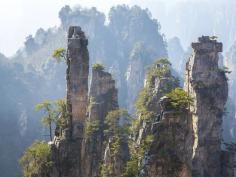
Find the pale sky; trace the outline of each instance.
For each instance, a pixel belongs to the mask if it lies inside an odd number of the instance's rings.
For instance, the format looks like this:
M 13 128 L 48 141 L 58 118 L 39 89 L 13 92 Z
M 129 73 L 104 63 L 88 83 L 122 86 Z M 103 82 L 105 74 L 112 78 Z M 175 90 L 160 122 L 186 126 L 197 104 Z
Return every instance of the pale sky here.
M 8 56 L 12 55 L 22 46 L 26 36 L 30 34 L 35 34 L 36 30 L 41 27 L 45 29 L 55 26 L 59 25 L 58 13 L 61 8 L 62 7 L 67 4 L 73 6 L 77 4 L 81 5 L 83 7 L 89 7 L 94 6 L 98 9 L 104 12 L 108 12 L 110 7 L 119 4 L 124 4 L 132 5 L 137 4 L 144 8 L 148 7 L 155 15 L 155 7 L 160 1 L 167 2 L 181 1 L 179 0 L 0 0 L 0 22 L 1 26 L 0 31 L 0 52 Z

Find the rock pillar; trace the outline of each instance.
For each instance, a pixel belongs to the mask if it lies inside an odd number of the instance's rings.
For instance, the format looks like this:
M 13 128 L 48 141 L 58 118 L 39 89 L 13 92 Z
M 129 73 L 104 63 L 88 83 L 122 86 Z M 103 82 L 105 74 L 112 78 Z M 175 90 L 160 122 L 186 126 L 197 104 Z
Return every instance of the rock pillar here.
M 193 130 L 193 138 L 192 171 L 192 177 L 220 177 L 221 167 L 221 161 L 222 119 L 224 108 L 228 95 L 228 88 L 227 79 L 223 70 L 219 69 L 218 64 L 219 57 L 217 53 L 222 52 L 222 44 L 207 36 L 203 36 L 199 38 L 198 42 L 192 43 L 193 53 L 186 65 L 186 73 L 185 90 L 194 98 L 194 104 L 189 108 L 192 114 Z
M 85 36 L 84 32 L 82 31 L 80 27 L 76 26 L 69 27 L 68 37 L 67 60 L 68 64 L 67 75 L 67 101 L 68 105 L 69 113 L 71 113 L 70 121 L 69 123 L 73 138 L 79 138 L 83 137 L 83 129 L 86 116 L 88 101 L 88 86 L 89 64 L 89 55 L 87 47 L 88 41 Z

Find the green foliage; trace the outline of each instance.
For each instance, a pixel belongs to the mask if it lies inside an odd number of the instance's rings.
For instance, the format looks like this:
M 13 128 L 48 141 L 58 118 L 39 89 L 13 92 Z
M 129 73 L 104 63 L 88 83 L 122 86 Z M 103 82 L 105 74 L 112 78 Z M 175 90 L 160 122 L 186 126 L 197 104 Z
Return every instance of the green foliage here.
M 93 70 L 100 71 L 104 71 L 105 68 L 104 65 L 97 63 L 98 64 L 94 64 L 92 67 Z
M 109 177 L 113 176 L 112 172 L 113 174 L 112 166 L 110 165 L 102 164 L 101 167 L 100 171 L 101 177 Z
M 61 129 L 65 129 L 67 125 L 67 121 L 69 117 L 69 112 L 68 114 L 66 102 L 64 99 L 59 99 L 54 102 L 55 106 L 53 107 L 55 107 L 54 112 L 55 116 L 55 120 L 56 126 L 60 128 Z
M 20 159 L 19 162 L 23 170 L 23 176 L 26 177 L 44 176 L 48 176 L 48 174 L 50 171 L 52 167 L 53 163 L 51 160 L 51 151 L 49 146 L 46 142 L 40 141 L 36 141 L 25 151 L 23 155 Z
M 143 147 L 145 150 L 149 149 L 151 145 L 154 140 L 154 135 L 147 135 L 144 141 L 143 142 Z
M 59 62 L 61 62 L 62 59 L 66 60 L 66 50 L 63 48 L 59 48 L 55 50 L 54 49 L 53 56 L 52 54 L 53 58 L 54 58 Z
M 147 72 L 146 83 L 146 85 L 144 89 L 140 92 L 135 104 L 137 115 L 139 115 L 142 121 L 143 120 L 151 120 L 155 115 L 155 113 L 154 112 L 149 110 L 149 107 L 151 103 L 153 97 L 152 92 L 152 88 L 156 79 L 160 79 L 164 77 L 171 77 L 171 73 L 170 68 L 171 64 L 170 63 L 167 59 L 159 59 L 161 60 L 157 60 L 154 64 L 150 66 Z M 169 92 L 172 88 L 173 87 L 172 84 L 168 83 L 162 88 L 161 93 L 164 94 Z M 173 76 L 173 83 L 175 82 L 177 83 L 178 82 Z
M 97 120 L 93 120 L 95 121 L 88 121 L 86 122 L 85 133 L 87 137 L 90 136 L 99 131 L 99 121 Z
M 45 115 L 42 119 L 42 121 L 43 125 L 48 126 L 53 122 L 55 121 L 55 118 L 53 108 L 53 104 L 48 100 L 44 100 L 43 102 L 38 104 L 35 106 L 35 110 L 38 111 L 43 110 L 45 114 Z
M 127 110 L 122 109 L 118 109 L 116 110 L 110 111 L 107 115 L 105 119 L 106 128 L 105 131 L 108 135 L 113 136 L 127 136 L 129 133 L 130 122 L 131 118 Z M 121 126 L 120 121 L 122 118 L 123 123 Z
M 137 147 L 136 142 L 130 141 L 129 145 L 131 156 L 131 158 L 127 163 L 123 174 L 122 177 L 134 177 L 138 176 L 138 172 L 140 171 L 139 163 L 144 157 L 145 153 L 149 148 L 150 150 L 151 145 L 154 140 L 154 136 L 152 135 L 148 135 Z
M 142 139 L 142 141 L 139 148 L 137 149 L 136 153 L 139 159 L 139 160 L 143 159 L 144 156 L 146 151 L 149 149 L 150 149 L 152 143 L 154 139 L 154 136 L 152 135 L 147 135 L 143 141 Z
M 136 101 L 135 105 L 137 112 L 138 115 L 140 116 L 141 120 L 149 120 L 154 116 L 154 112 L 150 111 L 148 108 L 148 107 L 150 104 L 152 100 L 152 96 L 150 90 L 149 92 L 148 88 L 144 88 L 139 94 L 139 95 Z
M 134 157 L 132 158 L 127 162 L 124 173 L 123 172 L 122 177 L 134 177 L 138 176 L 139 166 L 138 167 L 139 161 L 137 157 Z
M 62 130 L 63 129 L 66 127 L 69 114 L 67 110 L 67 106 L 65 100 L 61 99 L 62 100 L 50 101 L 46 100 L 41 103 L 37 104 L 34 108 L 38 111 L 42 110 L 44 112 L 44 116 L 42 118 L 42 124 L 48 127 L 49 127 L 50 138 L 52 141 L 52 124 L 55 124 L 57 127 L 58 128 Z
M 171 66 L 171 64 L 167 58 L 162 58 L 158 60 L 157 59 L 156 64 L 164 65 L 162 66 L 167 67 Z
M 173 90 L 169 93 L 165 95 L 170 99 L 171 103 L 171 105 L 174 109 L 179 110 L 186 109 L 188 106 L 193 104 L 193 98 L 192 98 L 181 88 L 177 88 Z
M 131 118 L 127 110 L 122 109 L 118 109 L 116 110 L 110 111 L 107 115 L 105 119 L 105 128 L 104 130 L 106 138 L 107 144 L 109 139 L 110 154 L 113 160 L 116 159 L 116 156 L 119 155 L 121 144 L 123 142 L 127 140 L 130 133 L 130 120 Z M 113 173 L 112 165 L 110 165 L 102 164 L 100 172 L 102 177 L 107 177 L 114 176 Z
M 88 110 L 91 111 L 92 107 L 96 104 L 97 104 L 95 98 L 91 96 L 90 95 L 89 102 Z
M 158 60 L 148 68 L 147 77 L 146 83 L 149 88 L 152 84 L 155 78 L 161 79 L 162 78 L 170 75 L 171 71 L 170 69 L 171 65 L 171 64 L 168 60 L 168 59 L 163 58 Z
M 114 136 L 111 144 L 110 147 L 110 152 L 112 157 L 114 157 L 119 153 L 121 142 L 121 140 L 122 142 L 121 137 L 115 136 L 115 138 Z
M 145 88 L 141 91 L 137 100 L 135 104 L 136 108 L 136 112 L 139 117 L 132 122 L 132 128 L 135 134 L 137 128 L 139 128 L 143 121 L 148 122 L 153 120 L 156 116 L 155 112 L 150 110 L 150 107 L 152 107 L 153 95 L 153 87 L 155 83 L 156 79 L 168 78 L 171 82 L 165 84 L 165 87 L 160 90 L 160 94 L 164 96 L 165 94 L 169 93 L 169 96 L 171 96 L 171 101 L 175 107 L 182 107 L 185 103 L 185 91 L 183 94 L 182 90 L 177 89 L 173 91 L 171 91 L 175 85 L 178 85 L 178 80 L 171 75 L 171 66 L 170 62 L 166 59 L 160 59 L 148 69 L 146 84 Z M 138 176 L 138 172 L 141 170 L 139 165 L 141 160 L 143 159 L 145 155 L 151 147 L 154 140 L 154 135 L 147 135 L 138 145 L 134 140 L 130 139 L 129 146 L 130 151 L 131 155 L 131 159 L 127 162 L 125 171 L 122 177 L 133 177 Z M 189 97 L 187 97 L 187 103 L 191 102 L 190 101 Z

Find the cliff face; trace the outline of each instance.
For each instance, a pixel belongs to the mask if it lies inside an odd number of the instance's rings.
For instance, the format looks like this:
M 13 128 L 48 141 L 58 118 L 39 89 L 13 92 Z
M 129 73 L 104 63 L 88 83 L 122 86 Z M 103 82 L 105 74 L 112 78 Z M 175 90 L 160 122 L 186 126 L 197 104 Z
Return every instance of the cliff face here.
M 146 152 L 144 160 L 142 162 L 142 169 L 140 173 L 140 177 L 174 177 L 187 177 L 191 176 L 191 153 L 192 151 L 191 146 L 192 142 L 191 135 L 191 123 L 188 112 L 184 109 L 180 114 L 180 112 L 168 109 L 165 105 L 170 103 L 169 102 L 168 98 L 164 98 L 159 102 L 162 106 L 162 111 L 161 121 L 152 123 L 152 132 L 151 132 L 154 137 L 152 144 L 150 145 L 150 149 Z
M 108 112 L 113 110 L 118 109 L 118 105 L 117 90 L 115 87 L 115 82 L 110 74 L 98 68 L 93 68 L 92 73 L 92 77 L 89 97 L 90 97 L 89 111 L 89 115 L 86 122 L 87 126 L 87 131 L 85 140 L 84 140 L 83 158 L 82 162 L 84 172 L 83 173 L 83 177 L 96 177 L 99 175 L 101 163 L 103 162 L 103 158 L 105 150 L 105 143 L 104 145 L 105 139 L 104 131 L 105 125 L 105 118 Z M 88 130 L 92 125 L 97 128 L 94 130 Z
M 67 110 L 69 115 L 68 117 L 67 128 L 63 130 L 63 136 L 55 136 L 54 140 L 51 145 L 52 149 L 52 156 L 54 164 L 53 171 L 51 175 L 52 177 L 65 176 L 75 176 L 82 177 L 81 158 L 81 154 L 82 144 L 84 136 L 84 129 L 86 117 L 88 102 L 88 84 L 89 62 L 88 50 L 87 49 L 88 42 L 81 28 L 76 26 L 69 27 L 68 38 L 68 44 L 66 60 L 67 60 Z
M 145 142 L 148 138 L 152 137 L 151 143 L 146 147 L 144 157 L 140 162 L 140 171 L 138 176 L 143 177 L 169 177 L 176 176 L 187 177 L 191 174 L 190 170 L 191 164 L 191 143 L 191 120 L 188 118 L 190 117 L 187 110 L 183 110 L 179 111 L 169 108 L 170 102 L 168 98 L 163 96 L 171 91 L 177 87 L 178 87 L 178 82 L 176 78 L 171 74 L 170 70 L 170 66 L 165 64 L 157 63 L 153 69 L 157 71 L 161 71 L 165 67 L 164 71 L 169 71 L 162 75 L 152 75 L 149 71 L 145 84 L 145 88 L 148 93 L 151 93 L 147 107 L 148 111 L 152 112 L 153 114 L 151 118 L 147 120 L 142 120 L 144 115 L 141 114 L 139 117 L 142 121 L 139 131 L 137 141 L 137 146 L 144 146 Z
M 67 61 L 68 68 L 67 69 L 67 102 L 71 116 L 70 124 L 72 124 L 70 128 L 73 133 L 73 138 L 80 137 L 83 133 L 83 128 L 86 117 L 88 98 L 88 85 L 89 63 L 89 56 L 87 48 L 88 42 L 85 36 L 80 27 L 69 27 L 68 38 Z
M 224 107 L 228 96 L 228 86 L 226 77 L 224 71 L 220 70 L 218 66 L 218 59 L 219 61 L 218 53 L 222 51 L 222 43 L 219 43 L 215 40 L 202 36 L 198 42 L 192 44 L 194 51 L 186 66 L 186 73 L 185 90 L 194 98 L 194 104 L 189 108 L 192 114 L 193 130 L 193 152 L 192 156 L 193 160 L 192 165 L 192 172 L 194 177 L 220 177 L 221 167 L 221 146 L 222 134 L 221 136 L 222 128 L 222 119 L 224 111 Z

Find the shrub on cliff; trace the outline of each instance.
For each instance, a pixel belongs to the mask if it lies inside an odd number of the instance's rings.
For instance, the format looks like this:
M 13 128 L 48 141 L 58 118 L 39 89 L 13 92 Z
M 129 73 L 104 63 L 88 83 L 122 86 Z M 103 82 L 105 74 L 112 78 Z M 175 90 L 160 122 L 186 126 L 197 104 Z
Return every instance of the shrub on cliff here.
M 23 155 L 20 159 L 19 162 L 23 169 L 23 176 L 26 177 L 33 177 L 44 176 L 48 176 L 49 173 L 52 167 L 53 161 L 52 163 L 51 156 L 51 150 L 49 146 L 46 142 L 42 141 L 36 141 L 25 151 Z
M 108 164 L 106 163 L 101 164 L 100 175 L 102 177 L 107 177 L 114 176 L 115 171 L 113 166 L 115 161 L 120 158 L 120 154 L 122 150 L 122 144 L 123 144 L 127 143 L 128 137 L 130 134 L 130 120 L 131 118 L 127 110 L 121 109 L 115 109 L 117 110 L 110 111 L 107 115 L 105 119 L 105 126 L 104 131 L 106 138 L 106 143 L 108 143 L 110 151 L 108 156 L 110 156 L 112 162 Z
M 127 110 L 122 109 L 118 109 L 116 110 L 110 111 L 107 115 L 105 119 L 105 122 L 106 126 L 105 133 L 109 135 L 110 136 L 127 136 L 129 133 L 130 119 L 131 119 L 130 115 L 129 115 Z
M 146 138 L 141 141 L 140 145 L 137 146 L 137 144 L 135 142 L 130 139 L 129 146 L 130 154 L 131 152 L 131 157 L 129 161 L 127 161 L 125 169 L 123 175 L 122 173 L 122 177 L 134 177 L 138 176 L 140 169 L 141 171 L 140 164 L 141 160 L 144 158 L 145 154 L 150 148 L 154 140 L 154 136 L 152 135 L 147 135 Z
M 109 177 L 113 176 L 113 172 L 112 167 L 113 166 L 109 165 L 102 164 L 100 168 L 101 168 L 100 171 L 100 173 L 101 177 Z
M 192 98 L 181 88 L 177 88 L 173 90 L 169 93 L 165 95 L 170 99 L 171 106 L 173 107 L 173 109 L 179 110 L 186 109 L 189 105 L 193 104 L 193 98 Z
M 103 71 L 105 69 L 104 65 L 97 63 L 92 66 L 93 70 L 99 71 Z
M 57 48 L 59 49 L 55 49 L 52 55 L 53 59 L 54 57 L 58 62 L 62 62 L 60 61 L 64 59 L 66 61 L 67 60 L 66 57 L 66 50 L 63 48 Z
M 149 109 L 151 102 L 152 104 L 153 96 L 153 90 L 155 86 L 157 80 L 159 80 L 159 81 L 164 78 L 168 78 L 171 82 L 166 82 L 160 89 L 160 93 L 163 95 L 171 91 L 171 89 L 178 85 L 178 79 L 177 79 L 171 75 L 171 63 L 165 58 L 163 58 L 158 60 L 148 68 L 146 79 L 146 84 L 144 89 L 140 92 L 135 104 L 137 115 L 140 116 L 141 120 L 149 120 L 155 117 L 155 113 Z
M 135 104 L 136 109 L 137 111 L 137 115 L 140 115 L 142 120 L 147 120 L 151 119 L 154 115 L 154 112 L 149 110 L 149 108 L 148 107 L 152 100 L 152 96 L 151 93 L 148 88 L 144 88 L 139 94 L 139 96 Z
M 151 86 L 153 82 L 153 80 L 157 78 L 160 79 L 165 77 L 169 77 L 171 74 L 171 63 L 167 60 L 169 59 L 163 58 L 158 60 L 148 68 L 146 80 L 147 86 Z
M 99 131 L 99 121 L 98 120 L 94 120 L 92 121 L 88 121 L 86 122 L 85 131 L 85 135 L 88 137 Z

